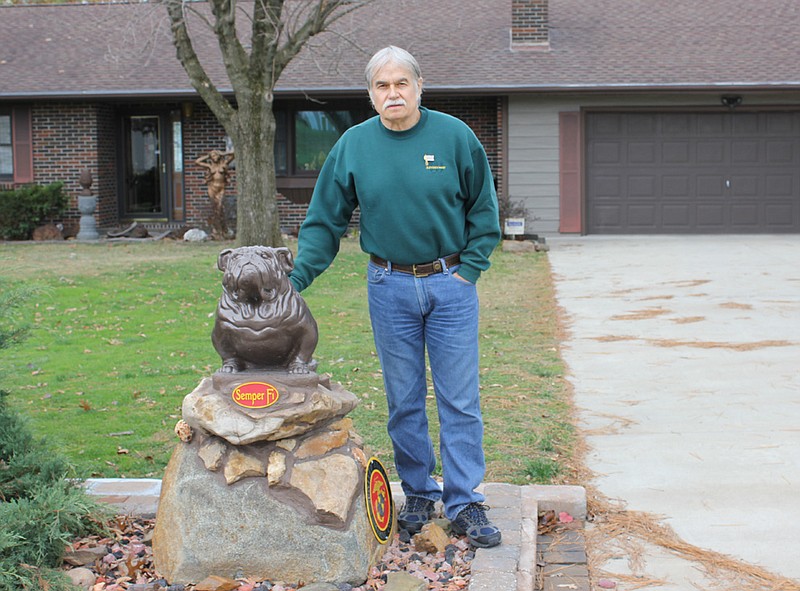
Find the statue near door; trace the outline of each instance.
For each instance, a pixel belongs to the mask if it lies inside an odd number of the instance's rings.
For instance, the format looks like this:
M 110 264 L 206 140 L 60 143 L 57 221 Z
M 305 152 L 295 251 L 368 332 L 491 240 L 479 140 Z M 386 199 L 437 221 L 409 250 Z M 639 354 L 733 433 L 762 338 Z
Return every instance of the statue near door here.
M 223 153 L 217 150 L 213 150 L 206 154 L 196 159 L 195 163 L 199 166 L 205 168 L 204 179 L 212 206 L 212 211 L 209 221 L 213 237 L 218 240 L 222 240 L 228 238 L 228 230 L 224 207 L 224 201 L 225 191 L 230 172 L 229 166 L 235 157 L 234 152 L 227 152 Z

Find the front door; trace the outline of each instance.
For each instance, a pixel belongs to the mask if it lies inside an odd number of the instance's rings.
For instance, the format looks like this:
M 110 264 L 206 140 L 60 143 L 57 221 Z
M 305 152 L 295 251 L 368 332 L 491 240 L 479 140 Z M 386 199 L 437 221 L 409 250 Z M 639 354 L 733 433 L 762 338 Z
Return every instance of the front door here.
M 123 219 L 165 218 L 167 209 L 166 205 L 167 189 L 164 182 L 166 169 L 165 154 L 163 148 L 163 133 L 161 117 L 157 115 L 131 115 L 124 118 L 124 140 L 125 167 L 123 183 L 122 215 Z

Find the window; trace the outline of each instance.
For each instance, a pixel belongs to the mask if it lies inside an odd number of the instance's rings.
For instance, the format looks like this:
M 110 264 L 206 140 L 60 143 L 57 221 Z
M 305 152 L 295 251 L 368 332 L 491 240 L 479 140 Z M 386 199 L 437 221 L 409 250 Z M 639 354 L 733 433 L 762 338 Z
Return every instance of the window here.
M 371 112 L 364 107 L 354 109 L 345 104 L 332 105 L 327 108 L 308 109 L 308 103 L 298 104 L 276 109 L 275 166 L 278 177 L 305 177 L 311 179 L 316 178 L 328 154 L 335 143 L 347 129 L 369 117 Z
M 11 117 L 10 113 L 6 113 L 0 112 L 0 178 L 9 180 L 13 178 L 14 169 L 13 162 L 13 153 Z
M 13 106 L 11 107 L 0 107 L 0 181 L 6 183 L 10 181 L 16 184 L 30 183 L 34 181 L 33 166 L 32 137 L 32 117 L 31 108 L 26 106 Z

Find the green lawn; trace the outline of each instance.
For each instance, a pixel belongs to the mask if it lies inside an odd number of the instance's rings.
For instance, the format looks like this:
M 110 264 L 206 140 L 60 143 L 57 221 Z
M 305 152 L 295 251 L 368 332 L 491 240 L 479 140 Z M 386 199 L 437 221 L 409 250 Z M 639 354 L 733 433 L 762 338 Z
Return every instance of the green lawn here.
M 39 286 L 41 292 L 20 310 L 33 327 L 27 341 L 0 352 L 0 387 L 10 392 L 10 403 L 30 418 L 35 431 L 59 445 L 83 477 L 160 477 L 177 439 L 172 432 L 184 396 L 221 364 L 210 340 L 222 273 L 215 267 L 218 252 L 231 244 L 161 241 L 137 243 L 0 243 L 0 280 Z M 558 350 L 558 321 L 547 257 L 542 253 L 514 254 L 498 251 L 493 257 L 493 266 L 479 282 L 482 305 L 482 397 L 486 426 L 487 480 L 517 483 L 554 481 L 564 473 L 574 435 L 564 371 Z M 303 294 L 320 327 L 320 341 L 315 354 L 319 368 L 358 396 L 361 402 L 351 415 L 369 450 L 391 465 L 391 447 L 385 431 L 386 405 L 366 309 L 365 258 L 354 239 L 347 239 L 334 265 Z

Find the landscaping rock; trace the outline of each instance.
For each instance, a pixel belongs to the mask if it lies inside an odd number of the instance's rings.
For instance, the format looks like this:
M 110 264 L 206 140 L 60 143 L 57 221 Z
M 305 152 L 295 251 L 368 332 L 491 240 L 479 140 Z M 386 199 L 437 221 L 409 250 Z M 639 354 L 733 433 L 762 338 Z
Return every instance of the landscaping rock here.
M 195 228 L 188 230 L 183 234 L 183 240 L 189 242 L 201 242 L 209 240 L 209 235 L 202 230 Z
M 365 454 L 351 420 L 342 417 L 358 403 L 355 395 L 315 374 L 292 375 L 287 372 L 252 371 L 206 377 L 183 401 L 183 419 L 192 431 L 191 439 L 182 438 L 171 459 L 163 478 L 153 545 L 156 567 L 169 582 L 191 584 L 210 576 L 267 580 L 361 584 L 367 579 L 369 569 L 378 562 L 386 546 L 378 543 L 369 521 L 364 492 Z M 264 408 L 252 408 L 235 403 L 234 396 L 242 384 L 263 383 L 276 389 L 275 401 Z
M 35 241 L 42 241 L 63 240 L 64 236 L 61 228 L 55 224 L 49 223 L 36 227 L 32 233 L 32 239 Z
M 194 429 L 201 429 L 216 435 L 234 445 L 244 445 L 261 441 L 273 441 L 294 437 L 312 430 L 321 423 L 343 417 L 357 405 L 357 398 L 338 384 L 331 385 L 330 389 L 318 381 L 316 373 L 296 377 L 288 373 L 256 372 L 240 372 L 233 374 L 216 374 L 211 378 L 204 378 L 195 390 L 185 397 L 183 404 L 183 419 Z M 230 391 L 234 385 L 255 380 L 254 374 L 283 393 L 275 404 L 265 409 L 250 409 L 239 406 L 231 400 Z
M 101 559 L 107 552 L 104 546 L 77 550 L 68 550 L 64 555 L 64 563 L 74 566 L 82 566 L 93 565 L 95 561 Z
M 95 574 L 87 568 L 83 567 L 79 567 L 70 570 L 65 573 L 73 584 L 81 589 L 88 591 L 90 589 L 94 586 L 96 579 Z
M 520 253 L 537 252 L 536 243 L 528 241 L 504 240 L 502 243 L 502 248 L 503 252 Z
M 232 591 L 240 586 L 240 583 L 234 580 L 212 575 L 202 581 L 195 586 L 196 591 Z
M 340 522 L 341 515 L 328 514 L 324 511 L 338 511 L 338 507 L 314 507 L 306 495 L 296 489 L 269 486 L 266 477 L 248 477 L 228 486 L 222 473 L 208 471 L 190 444 L 176 447 L 162 482 L 162 492 L 153 543 L 156 567 L 169 582 L 186 584 L 202 580 L 211 574 L 233 578 L 243 572 L 251 579 L 362 584 L 367 578 L 370 567 L 379 561 L 385 547 L 378 544 L 369 524 L 363 495 L 357 495 L 345 524 Z M 341 476 L 328 470 L 331 489 L 360 490 L 359 485 L 341 481 Z M 340 523 L 336 528 L 319 522 L 321 518 Z M 354 458 L 349 458 L 353 466 L 359 465 Z
M 450 542 L 450 538 L 438 524 L 430 522 L 423 526 L 420 532 L 412 537 L 412 541 L 416 550 L 419 552 L 433 553 L 444 552 Z
M 339 586 L 329 583 L 313 583 L 302 587 L 302 591 L 339 591 Z
M 392 572 L 387 575 L 387 581 L 385 586 L 383 587 L 383 591 L 427 591 L 428 587 L 426 581 L 405 572 Z

